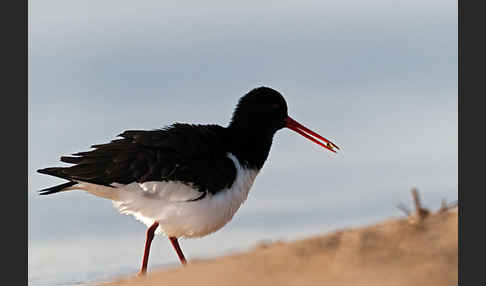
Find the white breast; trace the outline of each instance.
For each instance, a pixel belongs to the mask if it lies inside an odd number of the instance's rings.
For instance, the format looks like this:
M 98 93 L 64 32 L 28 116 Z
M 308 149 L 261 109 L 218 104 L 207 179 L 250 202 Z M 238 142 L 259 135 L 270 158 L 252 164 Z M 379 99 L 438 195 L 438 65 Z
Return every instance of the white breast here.
M 233 161 L 237 170 L 236 178 L 230 189 L 222 190 L 215 194 L 207 193 L 204 198 L 194 201 L 187 201 L 200 197 L 202 193 L 197 191 L 191 186 L 177 181 L 167 182 L 157 182 L 133 183 L 126 185 L 116 185 L 118 193 L 113 201 L 115 207 L 122 213 L 134 215 L 139 220 L 148 225 L 158 222 L 160 226 L 158 232 L 162 231 L 165 235 L 173 237 L 202 237 L 218 230 L 231 220 L 238 209 L 247 198 L 250 189 L 259 170 L 243 168 L 237 158 L 229 152 L 228 157 Z

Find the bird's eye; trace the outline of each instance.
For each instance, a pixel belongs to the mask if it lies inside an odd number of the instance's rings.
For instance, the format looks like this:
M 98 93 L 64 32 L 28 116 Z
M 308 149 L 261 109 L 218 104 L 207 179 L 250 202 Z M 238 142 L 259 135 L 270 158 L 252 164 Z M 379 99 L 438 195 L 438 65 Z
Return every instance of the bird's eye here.
M 272 106 L 271 106 L 273 110 L 277 110 L 281 107 L 280 106 L 279 104 L 272 104 Z

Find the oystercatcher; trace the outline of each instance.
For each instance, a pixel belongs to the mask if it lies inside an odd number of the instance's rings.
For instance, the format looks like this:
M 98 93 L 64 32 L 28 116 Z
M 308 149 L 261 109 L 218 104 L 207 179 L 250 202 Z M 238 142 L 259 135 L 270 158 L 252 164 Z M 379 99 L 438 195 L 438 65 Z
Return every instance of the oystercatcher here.
M 240 98 L 228 126 L 183 124 L 177 123 L 161 129 L 153 130 L 128 130 L 117 136 L 122 137 L 109 143 L 91 146 L 94 150 L 61 157 L 62 162 L 74 164 L 68 167 L 56 167 L 41 169 L 37 172 L 69 180 L 68 182 L 39 191 L 40 196 L 71 190 L 83 190 L 96 196 L 109 199 L 121 213 L 130 214 L 148 226 L 144 252 L 140 274 L 144 274 L 147 268 L 150 246 L 155 233 L 163 233 L 168 237 L 182 264 L 186 265 L 186 260 L 178 242 L 178 238 L 193 238 L 205 236 L 218 230 L 231 220 L 240 206 L 247 198 L 248 193 L 256 177 L 266 160 L 270 150 L 274 134 L 285 126 L 332 152 L 339 148 L 333 143 L 302 125 L 288 116 L 286 101 L 280 93 L 268 87 L 260 87 L 252 90 Z

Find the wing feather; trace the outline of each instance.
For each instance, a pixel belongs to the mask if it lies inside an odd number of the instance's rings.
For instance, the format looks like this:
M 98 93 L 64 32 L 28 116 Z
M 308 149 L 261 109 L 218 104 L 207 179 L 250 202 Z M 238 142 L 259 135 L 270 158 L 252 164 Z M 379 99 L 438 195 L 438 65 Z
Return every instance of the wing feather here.
M 127 184 L 135 181 L 141 183 L 152 181 L 178 181 L 189 184 L 201 192 L 207 191 L 214 193 L 225 188 L 230 187 L 236 176 L 236 169 L 232 161 L 227 156 L 229 149 L 227 145 L 225 131 L 223 127 L 215 125 L 194 125 L 177 123 L 163 129 L 146 131 L 140 130 L 128 130 L 118 135 L 122 139 L 115 139 L 108 143 L 92 145 L 93 150 L 75 153 L 70 156 L 61 157 L 62 162 L 75 164 L 69 167 L 47 168 L 38 171 L 71 180 L 79 180 L 91 183 L 109 186 L 115 183 Z

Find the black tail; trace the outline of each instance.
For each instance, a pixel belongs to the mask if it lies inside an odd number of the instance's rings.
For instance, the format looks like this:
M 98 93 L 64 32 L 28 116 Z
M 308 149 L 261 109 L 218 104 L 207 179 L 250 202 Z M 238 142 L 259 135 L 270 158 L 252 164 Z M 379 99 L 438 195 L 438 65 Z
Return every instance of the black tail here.
M 40 190 L 39 192 L 38 190 L 39 195 L 47 195 L 59 192 L 66 188 L 74 185 L 78 183 L 76 182 L 71 181 L 69 182 L 52 187 Z
M 63 173 L 63 170 L 68 168 L 62 167 L 53 167 L 49 168 L 46 168 L 37 170 L 38 173 L 46 174 L 49 175 L 65 179 L 70 180 L 69 176 L 67 174 Z
M 38 191 L 39 195 L 47 195 L 59 192 L 63 190 L 63 189 L 74 185 L 78 182 L 70 181 L 69 182 L 52 187 L 44 189 Z M 55 167 L 53 168 L 49 168 L 41 169 L 37 170 L 37 172 L 54 176 L 70 180 L 66 175 L 62 173 L 62 167 Z

